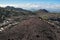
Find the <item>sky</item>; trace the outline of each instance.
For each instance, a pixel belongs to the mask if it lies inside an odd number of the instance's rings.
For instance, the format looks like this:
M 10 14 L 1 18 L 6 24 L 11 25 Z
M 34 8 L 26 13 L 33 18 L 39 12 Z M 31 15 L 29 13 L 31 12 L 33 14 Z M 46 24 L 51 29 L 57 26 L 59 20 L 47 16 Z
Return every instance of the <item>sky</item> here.
M 0 0 L 0 6 L 3 7 L 8 6 L 12 6 L 21 8 L 28 9 L 60 9 L 60 0 Z

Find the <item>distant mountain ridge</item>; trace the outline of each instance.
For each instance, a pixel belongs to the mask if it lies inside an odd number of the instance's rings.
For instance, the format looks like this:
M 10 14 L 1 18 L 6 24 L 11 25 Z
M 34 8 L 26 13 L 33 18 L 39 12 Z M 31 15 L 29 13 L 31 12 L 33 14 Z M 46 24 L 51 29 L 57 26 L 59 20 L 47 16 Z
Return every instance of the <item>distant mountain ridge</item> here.
M 38 15 L 40 15 L 50 13 L 48 10 L 44 9 L 40 9 L 34 12 Z
M 10 10 L 21 11 L 28 11 L 26 10 L 21 8 L 17 8 L 10 6 L 6 6 L 5 9 Z
M 47 13 L 50 12 L 45 9 L 39 9 L 38 12 L 42 12 Z
M 4 7 L 0 7 L 3 9 L 0 10 L 4 9 L 2 10 L 12 11 L 21 13 L 25 13 L 29 14 L 30 13 L 31 15 L 32 11 L 20 8 L 16 8 L 12 6 L 5 6 L 7 7 L 2 8 Z
M 10 7 L 12 6 L 8 6 L 6 7 L 0 7 L 0 23 L 3 19 L 4 20 L 7 18 L 14 17 L 23 16 L 32 15 L 36 14 L 31 11 L 20 8 Z

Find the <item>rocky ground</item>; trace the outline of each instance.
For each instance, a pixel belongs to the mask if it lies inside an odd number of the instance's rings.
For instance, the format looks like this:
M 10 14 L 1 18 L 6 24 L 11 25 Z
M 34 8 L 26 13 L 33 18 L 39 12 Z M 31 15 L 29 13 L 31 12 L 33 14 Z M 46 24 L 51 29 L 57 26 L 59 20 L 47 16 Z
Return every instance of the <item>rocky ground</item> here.
M 48 11 L 44 9 L 42 9 L 35 11 L 31 12 L 33 11 L 26 10 L 21 8 L 17 8 L 8 6 L 4 8 L 2 7 L 0 7 L 0 40 L 60 40 L 60 14 L 58 13 L 51 13 Z
M 56 31 L 58 31 L 57 27 L 51 24 L 50 23 L 36 17 L 31 17 L 26 20 L 21 21 L 21 22 L 14 26 L 10 26 L 12 27 L 10 29 L 6 28 L 8 29 L 2 31 L 1 33 L 0 31 L 0 40 L 60 40 L 59 37 L 59 32 Z

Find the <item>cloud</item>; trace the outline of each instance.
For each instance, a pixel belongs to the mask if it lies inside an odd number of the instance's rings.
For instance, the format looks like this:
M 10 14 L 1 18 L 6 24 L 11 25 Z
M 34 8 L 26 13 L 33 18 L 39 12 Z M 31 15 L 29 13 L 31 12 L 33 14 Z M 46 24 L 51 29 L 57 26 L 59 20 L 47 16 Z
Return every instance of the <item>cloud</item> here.
M 24 3 L 22 4 L 0 4 L 1 7 L 10 6 L 18 7 L 21 8 L 28 9 L 32 8 L 39 9 L 60 9 L 60 4 L 36 4 L 28 3 Z
M 17 6 L 19 5 L 11 4 L 0 4 L 0 7 L 12 6 L 16 7 Z

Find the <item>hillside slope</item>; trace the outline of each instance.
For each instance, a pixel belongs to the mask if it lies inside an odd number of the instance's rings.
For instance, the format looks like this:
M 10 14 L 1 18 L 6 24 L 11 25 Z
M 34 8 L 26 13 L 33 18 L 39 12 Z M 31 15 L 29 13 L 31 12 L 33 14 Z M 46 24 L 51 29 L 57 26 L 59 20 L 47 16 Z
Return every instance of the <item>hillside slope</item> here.
M 54 33 L 52 29 L 54 28 L 51 28 L 52 26 L 46 22 L 42 21 L 44 20 L 39 20 L 39 18 L 34 18 L 36 17 L 32 18 L 28 18 L 28 19 L 21 22 L 17 25 L 13 27 L 10 29 L 3 31 L 1 35 L 0 33 L 0 40 L 57 40 L 55 32 Z

